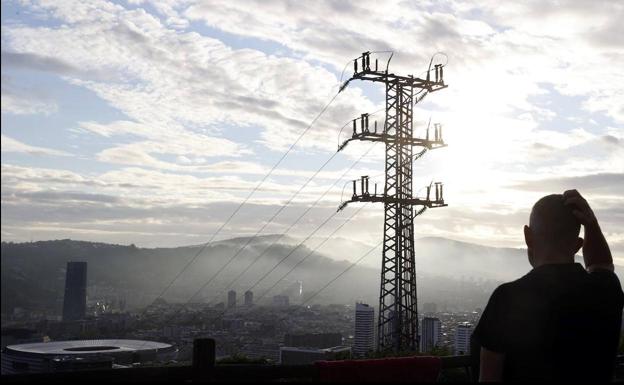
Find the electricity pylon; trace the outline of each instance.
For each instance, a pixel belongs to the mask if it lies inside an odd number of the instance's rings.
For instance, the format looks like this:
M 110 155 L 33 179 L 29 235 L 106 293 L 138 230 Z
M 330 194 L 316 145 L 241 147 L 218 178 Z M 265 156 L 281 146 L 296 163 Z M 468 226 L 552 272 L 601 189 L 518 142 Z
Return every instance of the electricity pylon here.
M 376 183 L 373 192 L 369 191 L 369 179 L 367 175 L 360 179 L 360 192 L 357 191 L 357 181 L 353 181 L 353 194 L 349 200 L 340 204 L 339 211 L 351 202 L 383 202 L 385 207 L 384 230 L 378 321 L 377 350 L 382 351 L 402 351 L 406 350 L 417 351 L 419 346 L 417 302 L 416 271 L 414 253 L 414 238 L 413 219 L 428 208 L 447 206 L 444 202 L 442 183 L 435 183 L 435 200 L 430 197 L 432 185 L 427 186 L 426 198 L 413 197 L 412 180 L 412 163 L 427 151 L 446 146 L 442 138 L 442 127 L 438 124 L 434 124 L 434 138 L 429 139 L 429 126 L 425 138 L 413 137 L 413 106 L 427 94 L 447 87 L 443 79 L 443 65 L 437 64 L 428 70 L 425 79 L 388 73 L 389 59 L 385 70 L 379 70 L 377 59 L 373 70 L 370 64 L 370 51 L 354 60 L 354 74 L 343 86 L 353 80 L 359 80 L 383 83 L 386 89 L 385 122 L 378 129 L 377 122 L 371 127 L 368 113 L 353 120 L 353 132 L 351 137 L 338 146 L 341 151 L 349 142 L 355 140 L 382 142 L 386 145 L 385 168 L 385 183 L 383 192 L 378 194 Z M 423 147 L 421 151 L 413 155 L 413 146 Z M 422 206 L 414 213 L 413 206 Z M 431 79 L 432 71 L 435 76 Z

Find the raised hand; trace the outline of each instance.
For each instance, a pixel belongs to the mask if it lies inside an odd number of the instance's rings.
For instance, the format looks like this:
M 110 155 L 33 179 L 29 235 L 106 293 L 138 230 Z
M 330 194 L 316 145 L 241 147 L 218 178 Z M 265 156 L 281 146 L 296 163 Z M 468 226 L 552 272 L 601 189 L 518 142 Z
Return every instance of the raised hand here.
M 564 200 L 564 204 L 567 205 L 572 206 L 573 210 L 572 212 L 582 225 L 587 226 L 596 224 L 597 220 L 593 211 L 586 200 L 581 195 L 577 190 L 573 189 L 574 190 L 568 190 L 563 193 Z
M 612 256 L 608 245 L 595 216 L 587 201 L 581 195 L 577 190 L 568 190 L 563 193 L 564 199 L 564 204 L 572 206 L 573 213 L 575 216 L 584 227 L 583 255 L 586 268 L 589 272 L 600 270 L 604 270 L 613 271 L 614 269 Z

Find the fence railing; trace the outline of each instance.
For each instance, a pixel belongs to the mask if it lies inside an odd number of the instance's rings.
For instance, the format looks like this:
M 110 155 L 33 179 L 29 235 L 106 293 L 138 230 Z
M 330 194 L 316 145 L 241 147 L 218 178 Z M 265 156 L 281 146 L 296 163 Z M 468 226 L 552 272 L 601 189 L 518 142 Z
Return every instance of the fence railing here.
M 137 383 L 178 381 L 187 382 L 234 381 L 280 381 L 313 382 L 318 380 L 319 376 L 317 368 L 313 365 L 274 365 L 252 364 L 216 364 L 215 343 L 213 339 L 203 338 L 194 340 L 192 366 L 163 366 L 126 368 L 102 370 L 92 370 L 45 373 L 19 374 L 2 376 L 3 382 L 17 383 L 44 382 L 50 381 L 57 382 L 79 382 L 83 383 L 102 382 L 130 382 Z M 457 368 L 463 368 L 470 379 L 472 361 L 470 356 L 441 356 L 442 370 Z
M 191 366 L 167 366 L 126 368 L 103 370 L 91 370 L 68 372 L 22 374 L 2 376 L 2 381 L 11 383 L 52 382 L 70 383 L 77 382 L 89 384 L 103 382 L 124 382 L 141 383 L 164 382 L 191 382 L 256 381 L 268 382 L 272 381 L 315 382 L 319 380 L 319 374 L 315 365 L 274 365 L 252 364 L 217 364 L 215 358 L 215 344 L 213 339 L 195 339 L 193 349 L 193 360 Z M 450 369 L 463 369 L 465 376 L 464 381 L 476 381 L 475 360 L 469 355 L 462 356 L 441 356 L 442 373 Z M 618 356 L 618 374 L 624 369 L 624 356 Z

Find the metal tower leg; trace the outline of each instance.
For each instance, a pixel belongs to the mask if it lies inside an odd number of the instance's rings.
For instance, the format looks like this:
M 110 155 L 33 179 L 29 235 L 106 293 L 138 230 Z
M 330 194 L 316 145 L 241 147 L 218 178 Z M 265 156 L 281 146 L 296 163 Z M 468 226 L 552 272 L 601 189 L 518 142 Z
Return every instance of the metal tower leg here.
M 383 351 L 391 348 L 396 351 L 403 350 L 416 350 L 418 346 L 418 322 L 416 296 L 416 275 L 414 257 L 414 239 L 412 206 L 408 204 L 386 202 L 385 207 L 384 238 L 382 261 L 378 333 L 378 349 Z M 412 111 L 413 87 L 403 87 L 399 82 L 387 82 L 386 87 L 386 133 L 393 136 L 395 140 L 386 142 L 386 161 L 385 165 L 386 180 L 384 192 L 385 196 L 398 198 L 397 200 L 412 198 L 412 145 L 404 145 L 405 138 L 411 138 L 413 129 Z

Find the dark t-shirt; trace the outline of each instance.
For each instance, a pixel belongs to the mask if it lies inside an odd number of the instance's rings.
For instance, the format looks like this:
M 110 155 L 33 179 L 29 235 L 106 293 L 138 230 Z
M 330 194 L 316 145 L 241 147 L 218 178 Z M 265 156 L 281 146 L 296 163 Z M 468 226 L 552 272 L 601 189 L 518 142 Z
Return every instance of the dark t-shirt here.
M 588 273 L 579 263 L 542 265 L 518 280 L 499 286 L 493 293 L 472 336 L 479 344 L 489 350 L 505 354 L 503 377 L 504 381 L 548 380 L 553 381 L 609 381 L 612 377 L 621 327 L 624 296 L 619 280 L 613 272 L 605 270 Z

